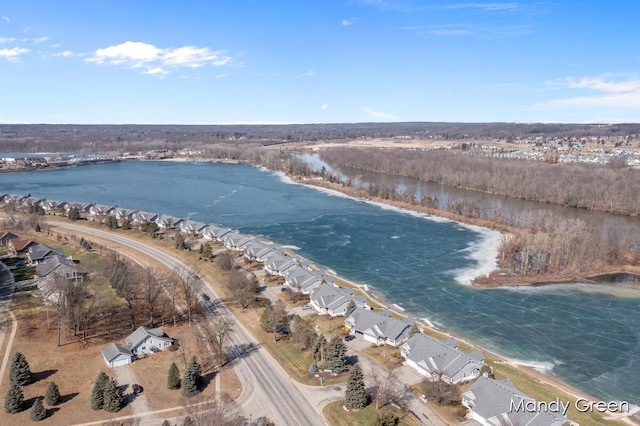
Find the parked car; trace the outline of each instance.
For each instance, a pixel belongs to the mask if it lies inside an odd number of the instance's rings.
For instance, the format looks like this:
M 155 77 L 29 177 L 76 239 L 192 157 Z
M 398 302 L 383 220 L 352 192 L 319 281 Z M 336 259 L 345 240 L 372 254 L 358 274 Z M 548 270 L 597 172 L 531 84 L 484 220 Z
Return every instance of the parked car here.
M 139 394 L 143 392 L 143 389 L 141 385 L 137 384 L 133 384 L 132 387 L 134 395 L 135 394 Z
M 281 290 L 281 292 L 286 292 L 290 290 L 286 287 L 282 287 Z
M 346 335 L 344 338 L 345 342 L 346 340 L 347 342 L 355 339 L 355 336 L 353 335 Z
M 210 296 L 208 294 L 204 293 L 202 293 L 202 299 L 206 301 L 210 301 Z
M 304 304 L 306 305 L 302 305 L 302 309 L 305 310 L 313 309 L 312 308 L 312 306 L 308 304 Z

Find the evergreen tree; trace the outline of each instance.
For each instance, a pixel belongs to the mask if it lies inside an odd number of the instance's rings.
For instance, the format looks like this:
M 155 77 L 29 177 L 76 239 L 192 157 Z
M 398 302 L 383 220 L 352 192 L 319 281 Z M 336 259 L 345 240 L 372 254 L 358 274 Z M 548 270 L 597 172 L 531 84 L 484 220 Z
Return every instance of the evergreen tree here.
M 190 416 L 186 416 L 183 421 L 182 425 L 185 426 L 195 426 L 195 422 L 192 420 Z
M 361 409 L 365 407 L 367 403 L 367 397 L 365 391 L 364 377 L 359 364 L 356 364 L 351 371 L 348 380 L 345 396 L 345 401 L 344 406 L 348 409 Z
M 100 372 L 93 386 L 90 401 L 90 405 L 92 409 L 97 410 L 102 409 L 104 404 L 104 391 L 107 384 L 110 380 L 108 376 L 104 372 Z
M 22 405 L 24 401 L 24 395 L 21 387 L 14 382 L 11 382 L 10 386 L 6 394 L 5 399 L 5 411 L 10 414 L 18 412 L 22 409 Z
M 201 379 L 201 375 L 202 369 L 201 365 L 197 362 L 197 358 L 193 355 L 186 368 L 181 384 L 182 396 L 189 396 L 197 392 Z
M 49 382 L 44 396 L 44 401 L 47 405 L 52 406 L 58 404 L 60 399 L 60 395 L 58 387 L 55 382 Z
M 176 389 L 180 388 L 181 382 L 179 371 L 179 370 L 175 362 L 172 362 L 172 363 L 169 369 L 167 381 L 167 387 L 170 389 Z
M 335 373 L 340 373 L 344 372 L 348 370 L 346 355 L 347 349 L 345 344 L 340 336 L 335 336 L 329 343 L 327 353 L 327 368 L 331 369 Z
M 171 424 L 168 420 L 164 420 L 161 426 L 171 426 Z
M 345 318 L 347 318 L 355 311 L 356 307 L 354 300 L 350 300 L 346 308 L 345 314 Z
M 80 219 L 80 212 L 78 208 L 77 207 L 73 207 L 69 210 L 68 215 L 68 219 L 72 221 L 76 221 Z
M 106 222 L 106 226 L 111 230 L 117 229 L 118 227 L 118 222 L 115 216 L 113 215 L 109 215 L 107 218 Z
M 323 335 L 319 335 L 313 347 L 313 356 L 316 366 L 320 369 L 324 369 L 327 357 L 327 343 L 326 339 Z
M 30 411 L 30 416 L 31 420 L 35 421 L 39 421 L 44 419 L 47 415 L 47 411 L 43 405 L 42 401 L 40 398 L 36 398 Z
M 14 355 L 10 369 L 10 381 L 17 384 L 17 385 L 22 386 L 29 384 L 31 381 L 31 373 L 29 365 L 24 355 L 17 351 Z
M 122 392 L 115 379 L 110 379 L 106 384 L 104 388 L 104 399 L 103 410 L 110 412 L 115 412 L 119 411 L 122 407 L 124 400 Z

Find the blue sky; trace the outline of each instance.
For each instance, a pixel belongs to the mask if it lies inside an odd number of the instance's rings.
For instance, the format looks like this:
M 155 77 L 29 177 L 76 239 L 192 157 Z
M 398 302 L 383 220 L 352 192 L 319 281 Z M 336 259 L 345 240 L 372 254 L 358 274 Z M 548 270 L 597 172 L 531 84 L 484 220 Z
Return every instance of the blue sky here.
M 114 0 L 16 1 L 0 0 L 0 123 L 77 123 L 82 124 L 161 123 L 194 124 L 359 122 L 376 121 L 537 122 L 640 122 L 640 30 L 638 24 L 640 1 L 492 1 L 344 0 L 122 1 Z

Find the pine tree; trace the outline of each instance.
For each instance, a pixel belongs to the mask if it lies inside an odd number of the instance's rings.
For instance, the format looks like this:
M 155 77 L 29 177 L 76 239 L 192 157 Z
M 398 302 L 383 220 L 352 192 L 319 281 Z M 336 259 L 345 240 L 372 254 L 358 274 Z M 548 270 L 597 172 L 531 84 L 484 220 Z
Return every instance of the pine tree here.
M 346 355 L 347 349 L 345 344 L 340 336 L 335 336 L 329 343 L 328 348 L 327 363 L 327 367 L 335 373 L 340 373 L 344 372 L 348 370 Z
M 60 399 L 60 395 L 58 387 L 55 382 L 49 382 L 44 396 L 44 401 L 47 405 L 52 406 L 58 404 Z
M 355 311 L 356 307 L 354 300 L 350 300 L 346 308 L 345 314 L 345 318 L 347 318 Z
M 93 386 L 90 401 L 90 405 L 92 409 L 97 410 L 102 409 L 104 404 L 104 392 L 106 385 L 110 380 L 108 376 L 104 372 L 100 372 Z
M 106 222 L 106 226 L 111 230 L 117 229 L 118 227 L 118 222 L 115 216 L 113 215 L 109 215 L 107 218 Z
M 8 413 L 14 413 L 18 412 L 22 409 L 22 405 L 24 401 L 24 395 L 21 387 L 14 382 L 12 382 L 6 394 L 5 399 L 5 411 Z
M 168 420 L 164 420 L 161 426 L 171 426 L 171 424 Z
M 179 370 L 175 362 L 172 362 L 168 374 L 167 383 L 167 387 L 170 389 L 176 389 L 180 388 L 181 382 L 179 371 Z
M 20 386 L 24 386 L 30 383 L 32 374 L 28 363 L 25 356 L 19 352 L 15 352 L 10 369 L 10 381 Z
M 317 339 L 313 347 L 313 355 L 316 366 L 320 369 L 324 369 L 327 357 L 327 343 L 326 339 L 324 335 L 320 335 Z
M 197 392 L 201 379 L 201 375 L 202 369 L 201 365 L 197 362 L 197 358 L 193 355 L 186 368 L 181 384 L 182 396 L 189 396 Z
M 115 379 L 110 379 L 107 383 L 104 388 L 104 399 L 103 410 L 110 412 L 115 412 L 119 411 L 122 407 L 124 400 L 122 392 Z
M 348 380 L 345 396 L 345 401 L 344 406 L 348 409 L 361 409 L 365 407 L 367 403 L 367 397 L 365 391 L 364 377 L 359 364 L 356 364 L 351 371 Z
M 391 412 L 387 412 L 385 413 L 377 413 L 376 415 L 375 426 L 394 426 L 398 425 L 399 421 L 399 418 Z
M 47 411 L 43 405 L 42 401 L 40 398 L 36 398 L 30 411 L 30 416 L 31 420 L 35 421 L 39 421 L 44 419 L 47 415 Z

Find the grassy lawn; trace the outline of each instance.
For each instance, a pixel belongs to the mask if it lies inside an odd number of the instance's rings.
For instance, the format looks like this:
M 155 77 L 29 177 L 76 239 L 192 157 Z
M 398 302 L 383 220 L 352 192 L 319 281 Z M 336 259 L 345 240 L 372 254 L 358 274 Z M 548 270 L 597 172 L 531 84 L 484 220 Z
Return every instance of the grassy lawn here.
M 421 423 L 412 416 L 402 411 L 390 406 L 383 407 L 379 410 L 375 410 L 375 405 L 371 404 L 363 409 L 355 412 L 346 412 L 342 407 L 344 400 L 339 400 L 326 405 L 323 411 L 325 418 L 331 426 L 352 426 L 371 425 L 375 424 L 376 414 L 381 413 L 392 412 L 401 419 L 399 425 L 406 426 L 419 426 Z
M 372 359 L 377 363 L 385 368 L 389 370 L 402 366 L 403 359 L 400 355 L 400 351 L 398 348 L 394 348 L 386 346 L 371 346 L 366 348 L 362 351 L 364 355 Z
M 36 312 L 31 306 L 25 310 L 25 304 L 13 306 L 19 310 L 15 314 L 19 317 L 15 342 L 9 353 L 22 352 L 28 361 L 35 378 L 35 382 L 24 387 L 25 402 L 23 411 L 15 414 L 7 414 L 4 410 L 0 410 L 0 425 L 31 423 L 29 411 L 35 397 L 43 395 L 49 381 L 54 381 L 60 389 L 62 403 L 53 408 L 47 407 L 50 415 L 41 423 L 45 425 L 60 425 L 111 419 L 115 417 L 132 414 L 129 407 L 125 407 L 117 413 L 110 413 L 103 411 L 94 411 L 89 408 L 89 403 L 91 388 L 96 377 L 100 371 L 105 371 L 108 375 L 113 376 L 112 372 L 107 367 L 100 352 L 107 342 L 93 341 L 77 342 L 56 347 L 56 328 L 54 324 L 47 330 L 45 312 Z M 0 394 L 5 395 L 7 388 L 9 370 L 8 367 L 0 389 Z

